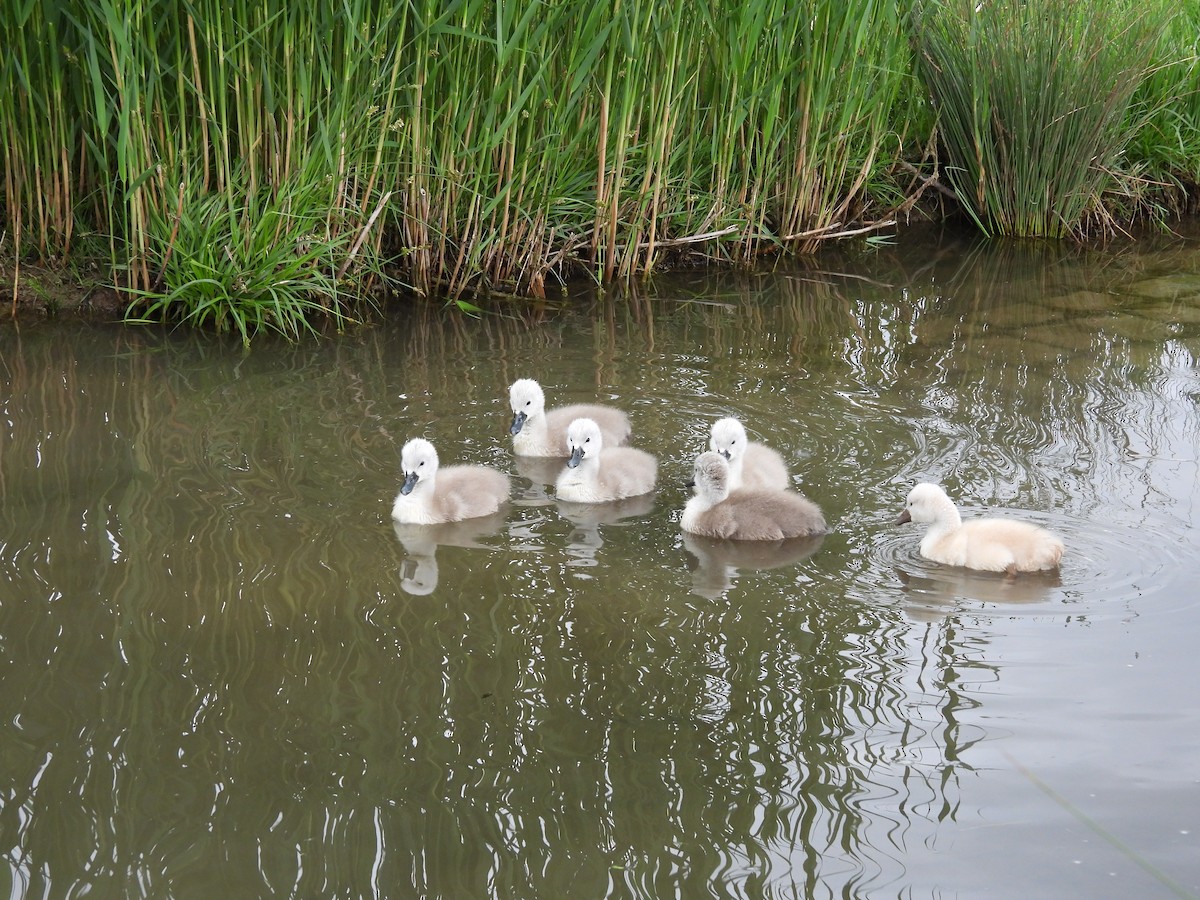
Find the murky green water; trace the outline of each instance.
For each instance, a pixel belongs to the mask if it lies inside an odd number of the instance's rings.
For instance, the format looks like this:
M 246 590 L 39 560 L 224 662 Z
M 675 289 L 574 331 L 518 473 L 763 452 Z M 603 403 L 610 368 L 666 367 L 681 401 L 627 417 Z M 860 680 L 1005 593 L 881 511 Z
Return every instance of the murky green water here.
M 1200 241 L 1180 240 L 1086 252 L 909 241 L 859 260 L 823 257 L 822 270 L 671 278 L 619 302 L 482 320 L 409 320 L 298 348 L 259 343 L 249 354 L 217 339 L 56 325 L 0 330 L 0 833 L 12 897 L 1104 897 L 1200 896 L 1200 538 L 1200 369 Z M 746 548 L 684 538 L 677 526 L 691 464 L 715 418 L 731 413 L 786 456 L 802 489 L 825 509 L 833 534 L 781 548 Z M 507 384 L 536 376 L 553 403 L 606 400 L 630 411 L 638 445 L 660 456 L 658 495 L 611 509 L 556 506 L 547 484 L 555 473 L 509 453 Z M 944 483 L 968 515 L 1002 506 L 1064 535 L 1069 551 L 1059 574 L 1008 580 L 940 568 L 917 556 L 918 529 L 892 526 L 909 486 L 928 477 Z M 390 521 L 401 443 L 414 434 L 433 439 L 444 460 L 489 463 L 514 474 L 519 496 L 502 516 L 454 528 L 397 530 Z

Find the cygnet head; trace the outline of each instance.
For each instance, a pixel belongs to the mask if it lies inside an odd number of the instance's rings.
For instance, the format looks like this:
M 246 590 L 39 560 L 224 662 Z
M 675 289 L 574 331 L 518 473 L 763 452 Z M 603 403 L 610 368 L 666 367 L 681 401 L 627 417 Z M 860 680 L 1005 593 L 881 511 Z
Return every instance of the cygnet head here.
M 602 448 L 602 440 L 601 431 L 597 423 L 589 418 L 580 418 L 572 421 L 567 430 L 567 445 L 570 452 L 570 457 L 567 462 L 568 468 L 576 468 L 586 459 L 592 460 L 598 459 Z
M 400 495 L 408 495 L 415 489 L 419 481 L 432 483 L 439 465 L 438 455 L 434 447 L 427 439 L 415 438 L 408 441 L 404 446 L 401 453 L 401 471 L 404 479 L 400 491 Z
M 729 491 L 729 464 L 726 458 L 719 453 L 712 451 L 707 451 L 700 454 L 695 460 L 692 479 L 687 482 L 687 486 L 694 489 L 696 495 L 713 503 L 719 502 L 725 499 Z
M 935 484 L 926 482 L 917 484 L 908 494 L 905 510 L 897 520 L 897 524 L 909 523 L 926 524 L 942 521 L 948 521 L 957 525 L 961 520 L 953 503 L 942 488 Z
M 526 421 L 544 411 L 545 401 L 544 393 L 538 382 L 532 379 L 519 379 L 510 386 L 510 405 L 514 415 L 510 430 L 511 435 L 519 434 Z
M 747 435 L 743 425 L 736 418 L 728 417 L 714 422 L 711 428 L 710 449 L 722 455 L 728 460 L 733 461 L 739 459 L 744 455 L 747 444 Z

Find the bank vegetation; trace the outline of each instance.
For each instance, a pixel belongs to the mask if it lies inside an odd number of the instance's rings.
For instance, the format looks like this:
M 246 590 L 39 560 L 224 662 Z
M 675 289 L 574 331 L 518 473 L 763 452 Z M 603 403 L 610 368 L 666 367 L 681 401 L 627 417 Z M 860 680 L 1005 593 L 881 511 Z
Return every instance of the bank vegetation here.
M 0 115 L 4 170 L 0 264 L 15 317 L 23 267 L 55 267 L 108 287 L 129 320 L 182 322 L 251 337 L 266 328 L 295 338 L 327 321 L 339 324 L 412 291 L 468 306 L 480 293 L 539 298 L 575 276 L 609 282 L 698 261 L 741 265 L 772 255 L 816 253 L 827 241 L 875 238 L 913 216 L 962 215 L 987 235 L 1082 240 L 1148 218 L 1165 222 L 1188 211 L 1200 179 L 1200 0 L 853 0 L 601 0 L 345 0 L 337 4 L 300 0 L 22 0 L 0 10 Z

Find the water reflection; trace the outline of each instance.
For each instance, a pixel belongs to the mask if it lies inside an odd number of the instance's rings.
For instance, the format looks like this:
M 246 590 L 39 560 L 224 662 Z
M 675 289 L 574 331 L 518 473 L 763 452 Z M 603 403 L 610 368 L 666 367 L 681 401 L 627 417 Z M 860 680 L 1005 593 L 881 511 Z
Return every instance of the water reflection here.
M 938 611 L 947 612 L 954 611 L 962 600 L 1003 605 L 1028 605 L 1041 604 L 1061 595 L 1062 580 L 1059 571 L 1023 573 L 1018 576 L 1008 577 L 1001 573 L 983 573 L 949 567 L 933 572 L 912 572 L 896 567 L 895 572 L 907 597 L 907 607 L 915 617 Z
M 1192 648 L 1197 627 L 1200 304 L 1176 275 L 1200 268 L 1183 254 L 943 244 L 838 257 L 788 272 L 698 274 L 630 286 L 629 305 L 582 297 L 566 308 L 515 309 L 469 322 L 437 310 L 316 345 L 232 348 L 200 336 L 62 329 L 0 330 L 0 667 L 0 826 L 14 895 L 511 896 L 819 897 L 1010 893 L 1103 896 L 1115 883 L 1150 894 L 1160 883 L 1013 769 L 1011 757 L 1160 870 L 1195 892 L 1194 808 L 1161 800 L 1193 789 L 1200 750 Z M 753 422 L 756 436 L 781 451 L 836 530 L 811 546 L 732 547 L 679 534 L 687 471 L 713 420 L 731 413 Z M 637 444 L 660 457 L 661 489 L 635 507 L 569 508 L 552 497 L 560 460 L 536 472 L 510 454 L 506 386 L 534 374 L 560 402 L 609 399 L 630 411 Z M 1000 505 L 1063 535 L 1069 549 L 1057 580 L 995 578 L 930 566 L 917 556 L 917 535 L 889 526 L 913 480 L 942 481 L 972 515 Z M 519 501 L 496 519 L 413 533 L 387 526 L 402 438 L 420 432 L 527 484 Z
M 743 571 L 783 568 L 795 565 L 810 557 L 819 549 L 824 540 L 824 535 L 808 536 L 777 541 L 732 541 L 709 538 L 681 531 L 684 547 L 694 559 L 691 569 L 693 591 L 700 596 L 715 598 L 727 592 Z
M 571 565 L 594 566 L 597 561 L 597 553 L 605 544 L 601 531 L 602 526 L 617 526 L 624 522 L 646 516 L 655 509 L 655 493 L 651 493 L 604 503 L 580 503 L 555 500 L 559 515 L 573 526 L 567 538 L 567 552 L 571 558 Z
M 565 465 L 566 460 L 557 458 L 522 457 L 514 455 L 511 460 L 513 471 L 521 478 L 530 481 L 529 487 L 524 487 L 519 484 L 514 487 L 514 501 L 520 504 L 539 505 L 554 502 L 554 486 Z
M 495 547 L 483 539 L 499 534 L 505 527 L 508 516 L 505 510 L 490 515 L 435 525 L 426 525 L 392 522 L 394 533 L 407 554 L 400 566 L 401 586 L 407 593 L 422 596 L 432 594 L 438 586 L 439 569 L 436 555 L 439 547 L 445 546 L 495 551 Z

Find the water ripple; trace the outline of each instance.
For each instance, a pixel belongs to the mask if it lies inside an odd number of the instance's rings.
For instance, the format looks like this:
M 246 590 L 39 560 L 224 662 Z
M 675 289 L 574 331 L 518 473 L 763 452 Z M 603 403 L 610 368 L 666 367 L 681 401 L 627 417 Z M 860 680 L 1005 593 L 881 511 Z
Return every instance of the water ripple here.
M 1167 528 L 1144 525 L 1124 527 L 1061 514 L 1005 508 L 1002 514 L 1047 528 L 1063 537 L 1067 550 L 1059 571 L 1023 574 L 1010 578 L 1000 573 L 983 573 L 934 563 L 920 556 L 919 545 L 923 529 L 909 525 L 872 532 L 866 537 L 870 571 L 855 592 L 865 597 L 873 595 L 871 590 L 900 585 L 910 609 L 937 612 L 957 607 L 962 601 L 993 606 L 999 615 L 1010 615 L 1020 609 L 1027 614 L 1064 616 L 1081 622 L 1098 617 L 1129 617 L 1133 601 L 1152 597 L 1169 589 L 1172 581 L 1163 575 L 1178 567 L 1188 550 Z

